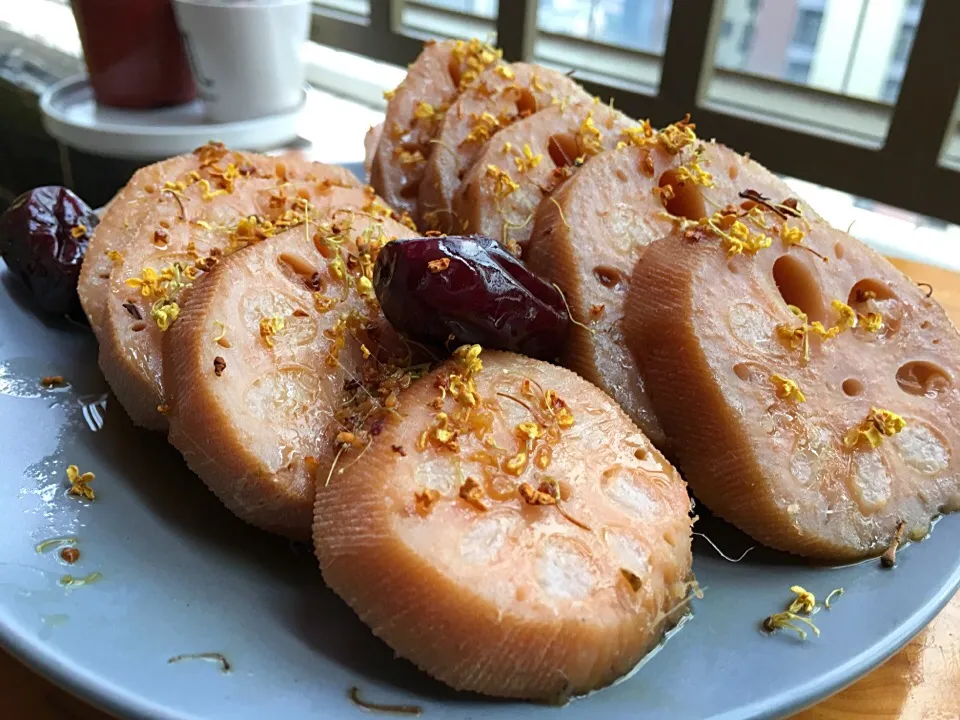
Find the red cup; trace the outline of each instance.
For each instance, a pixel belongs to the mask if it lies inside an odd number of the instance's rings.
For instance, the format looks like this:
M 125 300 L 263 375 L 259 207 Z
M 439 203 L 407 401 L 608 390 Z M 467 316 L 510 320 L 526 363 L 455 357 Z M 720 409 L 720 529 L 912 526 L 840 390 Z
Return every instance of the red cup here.
M 104 105 L 128 108 L 150 108 L 182 104 L 196 97 L 196 88 L 184 50 L 180 33 L 176 25 L 170 0 L 72 0 L 72 7 L 77 24 L 91 84 L 97 101 Z

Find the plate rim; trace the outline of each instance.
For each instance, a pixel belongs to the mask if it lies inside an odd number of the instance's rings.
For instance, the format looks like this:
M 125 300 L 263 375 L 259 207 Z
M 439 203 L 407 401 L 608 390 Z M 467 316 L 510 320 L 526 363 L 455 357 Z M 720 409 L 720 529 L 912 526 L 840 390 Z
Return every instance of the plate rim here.
M 712 720 L 724 720 L 728 718 L 745 718 L 758 719 L 791 715 L 824 701 L 866 676 L 899 652 L 934 620 L 960 590 L 960 562 L 956 562 L 951 573 L 927 602 L 915 610 L 892 632 L 883 635 L 872 645 L 853 658 L 785 694 L 784 698 L 792 698 L 789 702 L 777 703 L 775 697 L 738 708 L 737 712 L 742 710 L 744 714 L 727 713 L 713 717 Z M 876 557 L 863 562 L 877 562 Z M 923 540 L 931 540 L 931 536 Z
M 0 619 L 0 644 L 7 653 L 30 671 L 81 701 L 97 709 L 119 718 L 128 718 L 148 720 L 203 720 L 194 715 L 171 712 L 169 707 L 153 703 L 141 695 L 125 689 L 102 676 L 81 668 L 68 665 L 48 643 L 33 643 L 29 637 L 12 629 Z
M 893 632 L 882 636 L 874 644 L 846 662 L 784 694 L 755 702 L 720 715 L 711 716 L 712 720 L 757 719 L 790 715 L 823 701 L 870 673 L 898 652 L 932 622 L 960 589 L 960 562 L 957 562 L 947 579 L 927 602 L 915 611 Z M 151 720 L 202 720 L 200 716 L 173 710 L 163 705 L 158 705 L 141 695 L 124 689 L 103 676 L 68 665 L 48 643 L 37 642 L 7 625 L 0 615 L 0 645 L 14 658 L 30 670 L 82 701 L 117 717 Z

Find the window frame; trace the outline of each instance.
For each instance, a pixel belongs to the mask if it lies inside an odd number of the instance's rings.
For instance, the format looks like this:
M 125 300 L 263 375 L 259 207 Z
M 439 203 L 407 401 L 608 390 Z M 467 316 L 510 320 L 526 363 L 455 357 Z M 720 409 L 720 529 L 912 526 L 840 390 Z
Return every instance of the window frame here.
M 547 47 L 574 49 L 585 57 L 616 58 L 650 70 L 640 82 L 602 72 L 618 65 L 600 63 L 575 75 L 591 93 L 613 100 L 616 106 L 632 116 L 648 118 L 656 125 L 664 125 L 690 112 L 704 137 L 716 137 L 758 159 L 774 171 L 955 223 L 960 223 L 960 163 L 943 149 L 956 147 L 960 85 L 960 46 L 951 35 L 960 24 L 960 3 L 955 0 L 927 0 L 919 16 L 899 95 L 893 106 L 833 94 L 811 88 L 714 67 L 714 49 L 722 21 L 722 0 L 674 0 L 662 59 L 652 54 L 537 31 L 537 0 L 500 0 L 494 22 L 408 0 L 408 10 L 424 13 L 431 10 L 461 21 L 460 27 L 494 30 L 507 61 L 542 60 L 554 65 L 561 52 L 537 53 Z M 371 0 L 369 17 L 348 17 L 316 7 L 310 36 L 318 43 L 401 66 L 411 63 L 421 51 L 422 41 L 438 33 L 403 24 L 404 0 Z M 742 98 L 765 89 L 780 95 L 787 105 L 807 111 L 791 117 L 743 103 Z M 839 119 L 835 124 L 825 123 L 820 116 Z
M 791 41 L 791 45 L 803 48 L 808 48 L 813 49 L 816 45 L 823 22 L 823 11 L 812 8 L 802 7 L 797 8 L 797 23 Z M 811 17 L 815 18 L 816 24 L 805 22 Z M 812 38 L 802 37 L 808 34 L 812 34 Z

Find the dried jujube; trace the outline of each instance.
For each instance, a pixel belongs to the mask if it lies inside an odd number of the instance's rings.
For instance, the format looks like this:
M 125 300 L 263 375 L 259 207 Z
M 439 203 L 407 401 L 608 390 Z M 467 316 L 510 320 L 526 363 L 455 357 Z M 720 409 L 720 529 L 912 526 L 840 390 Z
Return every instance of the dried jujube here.
M 99 220 L 93 210 L 70 190 L 57 186 L 46 186 L 33 189 L 17 197 L 0 217 L 0 254 L 12 272 L 24 282 L 41 308 L 52 313 L 69 315 L 78 319 L 84 318 L 77 293 L 77 283 L 81 265 L 89 239 Z
M 558 356 L 567 337 L 570 321 L 561 291 L 534 274 L 497 242 L 482 236 L 457 237 L 441 236 L 398 240 L 388 243 L 381 251 L 374 270 L 374 286 L 384 314 L 398 330 L 419 341 L 451 347 L 474 342 L 489 348 L 510 350 L 541 359 L 553 359 Z

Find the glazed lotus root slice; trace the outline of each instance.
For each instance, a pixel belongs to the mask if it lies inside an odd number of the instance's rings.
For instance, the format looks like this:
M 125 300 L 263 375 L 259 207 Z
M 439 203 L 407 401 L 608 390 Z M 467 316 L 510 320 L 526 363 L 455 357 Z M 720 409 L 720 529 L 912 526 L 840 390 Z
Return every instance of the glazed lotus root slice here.
M 633 267 L 649 243 L 670 233 L 675 223 L 668 215 L 702 218 L 727 205 L 757 204 L 740 196 L 743 187 L 770 199 L 771 207 L 790 197 L 790 188 L 762 166 L 720 145 L 698 141 L 691 124 L 681 121 L 658 132 L 643 122 L 642 131 L 632 133 L 628 145 L 591 158 L 539 208 L 524 259 L 534 271 L 556 282 L 564 291 L 573 316 L 584 324 L 574 326 L 560 362 L 610 394 L 658 447 L 665 448 L 667 442 L 646 392 L 643 375 L 626 346 L 622 325 L 625 298 Z M 796 211 L 819 220 L 804 204 L 796 203 Z M 774 211 L 759 207 L 773 219 L 782 220 Z
M 209 488 L 240 518 L 266 530 L 301 539 L 309 538 L 314 499 L 313 478 L 317 466 L 330 466 L 333 442 L 340 429 L 336 419 L 345 382 L 358 375 L 364 354 L 355 338 L 363 338 L 368 351 L 377 352 L 376 337 L 364 332 L 365 326 L 383 324 L 370 288 L 362 291 L 349 268 L 356 268 L 357 242 L 373 248 L 394 237 L 411 233 L 397 222 L 341 211 L 319 226 L 295 228 L 225 259 L 197 283 L 183 306 L 181 318 L 164 337 L 164 378 L 171 398 L 169 439 Z
M 666 440 L 647 396 L 643 377 L 626 345 L 622 326 L 624 303 L 633 267 L 649 243 L 672 232 L 675 224 L 664 215 L 660 195 L 654 193 L 660 176 L 680 166 L 681 157 L 657 144 L 648 147 L 631 145 L 605 152 L 589 160 L 539 208 L 523 259 L 533 271 L 562 287 L 572 316 L 580 322 L 571 326 L 570 336 L 559 361 L 612 396 L 658 447 L 663 448 Z
M 626 138 L 623 131 L 634 126 L 634 121 L 598 101 L 569 106 L 551 106 L 515 123 L 499 133 L 486 145 L 456 192 L 453 207 L 462 232 L 482 234 L 498 240 L 516 254 L 520 254 L 532 231 L 534 215 L 540 203 L 586 159 L 614 147 Z
M 370 177 L 373 160 L 383 129 L 383 124 L 379 123 L 370 127 L 364 137 L 364 145 L 365 155 L 363 163 L 364 169 L 367 177 Z
M 373 212 L 388 213 L 372 192 L 367 191 L 344 169 L 315 163 L 230 152 L 220 148 L 208 156 L 203 168 L 196 173 L 167 179 L 174 191 L 161 191 L 133 242 L 128 242 L 112 274 L 100 336 L 99 364 L 114 392 L 135 423 L 151 429 L 164 429 L 167 422 L 158 408 L 167 404 L 163 391 L 160 350 L 162 333 L 177 320 L 179 294 L 220 257 L 302 221 L 308 206 L 315 213 L 333 205 L 364 204 Z M 226 181 L 216 177 L 217 170 L 235 169 L 237 176 Z
M 483 71 L 475 84 L 462 92 L 448 109 L 429 155 L 419 192 L 420 221 L 428 228 L 451 232 L 456 229 L 452 211 L 453 197 L 463 178 L 485 146 L 497 132 L 513 123 L 553 104 L 590 101 L 590 97 L 574 80 L 554 70 L 526 63 L 516 63 L 508 65 L 498 65 Z
M 767 249 L 730 255 L 735 245 L 699 227 L 652 243 L 636 267 L 625 311 L 628 344 L 644 368 L 652 401 L 678 462 L 694 493 L 712 510 L 768 546 L 824 561 L 848 561 L 879 554 L 889 545 L 901 520 L 910 537 L 923 537 L 936 514 L 956 510 L 960 501 L 960 390 L 960 338 L 941 307 L 881 257 L 849 235 L 819 224 L 807 229 L 802 247 L 777 239 Z M 754 235 L 762 229 L 749 220 L 742 221 Z
M 324 579 L 394 651 L 454 688 L 505 697 L 555 699 L 602 687 L 631 669 L 682 614 L 691 581 L 691 508 L 683 481 L 609 397 L 571 372 L 546 363 L 503 352 L 483 352 L 478 359 L 466 345 L 449 361 L 401 394 L 404 416 L 389 421 L 359 462 L 325 486 L 318 484 L 314 540 Z
M 78 292 L 82 305 L 94 332 L 99 338 L 113 269 L 118 263 L 116 251 L 122 255 L 128 244 L 133 243 L 140 235 L 145 219 L 150 216 L 158 200 L 158 193 L 166 179 L 186 175 L 190 170 L 199 170 L 199 159 L 195 153 L 179 156 L 137 170 L 131 179 L 110 202 L 106 208 L 88 246 L 81 269 L 78 285 Z
M 668 169 L 656 177 L 660 189 L 657 193 L 666 210 L 674 215 L 696 220 L 706 216 L 711 216 L 730 205 L 746 210 L 754 206 L 758 197 L 764 204 L 757 212 L 779 220 L 801 215 L 806 223 L 825 224 L 824 220 L 781 179 L 747 155 L 742 155 L 719 143 L 699 141 L 685 144 L 682 137 L 692 138 L 694 133 L 684 130 L 686 123 L 682 121 L 671 126 L 681 132 L 674 131 L 671 146 L 682 145 L 680 166 Z
M 446 110 L 459 93 L 473 83 L 484 69 L 500 62 L 500 52 L 475 39 L 468 41 L 458 40 L 428 41 L 399 86 L 386 95 L 389 101 L 379 141 L 371 163 L 370 182 L 389 205 L 416 218 L 419 186 L 431 148 L 430 142 L 438 132 Z

